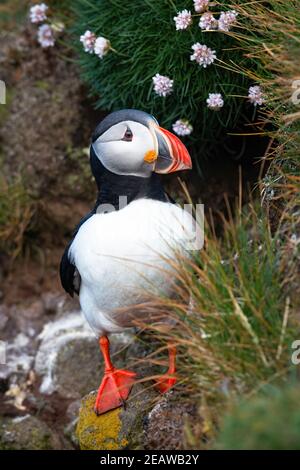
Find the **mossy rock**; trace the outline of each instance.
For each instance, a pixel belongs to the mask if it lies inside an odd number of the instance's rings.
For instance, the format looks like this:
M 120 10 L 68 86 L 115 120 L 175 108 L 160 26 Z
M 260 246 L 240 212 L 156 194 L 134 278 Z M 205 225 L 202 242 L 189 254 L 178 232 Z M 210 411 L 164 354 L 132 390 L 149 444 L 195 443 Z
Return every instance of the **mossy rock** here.
M 50 450 L 61 449 L 61 444 L 57 435 L 51 430 L 47 424 L 32 416 L 28 415 L 11 419 L 2 419 L 0 423 L 0 450 Z
M 129 398 L 126 403 L 126 408 L 118 408 L 99 416 L 95 415 L 94 408 L 97 392 L 95 391 L 84 397 L 82 400 L 76 432 L 77 439 L 81 450 L 120 450 L 124 449 L 142 447 L 143 443 L 143 424 L 144 420 L 152 406 L 156 393 L 152 390 L 146 390 L 142 385 L 138 384 L 134 386 Z

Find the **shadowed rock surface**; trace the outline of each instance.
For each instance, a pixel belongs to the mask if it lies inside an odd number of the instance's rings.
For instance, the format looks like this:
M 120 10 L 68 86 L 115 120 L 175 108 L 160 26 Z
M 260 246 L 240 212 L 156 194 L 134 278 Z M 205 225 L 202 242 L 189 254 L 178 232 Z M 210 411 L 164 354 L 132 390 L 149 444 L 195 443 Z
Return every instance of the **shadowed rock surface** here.
M 11 419 L 7 418 L 1 420 L 0 425 L 0 449 L 5 450 L 47 450 L 62 449 L 62 445 L 59 438 L 56 433 L 51 430 L 49 426 L 35 417 L 28 415 Z

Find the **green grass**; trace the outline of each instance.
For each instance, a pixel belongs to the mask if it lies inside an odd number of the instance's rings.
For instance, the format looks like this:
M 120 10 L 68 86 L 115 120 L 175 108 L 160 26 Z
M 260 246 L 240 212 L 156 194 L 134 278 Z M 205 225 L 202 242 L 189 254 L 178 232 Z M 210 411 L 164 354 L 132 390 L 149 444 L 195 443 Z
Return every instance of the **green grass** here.
M 300 412 L 299 397 L 300 389 L 299 384 L 289 384 L 282 388 L 266 387 L 259 395 L 254 397 L 249 400 L 244 400 L 232 407 L 231 412 L 227 413 L 222 423 L 220 433 L 215 444 L 215 448 L 229 450 L 300 450 Z
M 128 3 L 118 0 L 108 2 L 101 0 L 92 1 L 84 0 L 75 0 L 72 4 L 74 9 L 75 19 L 73 42 L 78 54 L 83 78 L 87 81 L 92 94 L 97 98 L 97 107 L 109 110 L 132 107 L 142 109 L 155 115 L 165 127 L 171 128 L 171 124 L 181 117 L 191 121 L 195 131 L 190 137 L 185 139 L 199 160 L 216 152 L 217 145 L 222 141 L 228 131 L 234 128 L 238 122 L 244 120 L 243 113 L 253 115 L 253 107 L 246 103 L 249 84 L 254 83 L 244 74 L 235 72 L 236 67 L 240 71 L 241 67 L 256 69 L 256 62 L 245 56 L 239 48 L 239 42 L 232 35 L 219 32 L 202 32 L 198 26 L 199 15 L 194 17 L 193 25 L 186 31 L 176 31 L 173 17 L 184 8 L 189 8 L 195 13 L 192 7 L 194 2 L 185 0 L 173 2 L 169 0 L 151 1 L 140 0 Z M 97 56 L 84 53 L 78 38 L 88 29 L 109 39 L 114 49 L 101 60 Z M 206 44 L 217 52 L 218 61 L 205 69 L 190 61 L 191 47 L 195 42 Z M 166 98 L 159 97 L 153 92 L 152 77 L 157 73 L 168 76 L 174 80 L 174 92 Z M 210 92 L 221 92 L 225 98 L 225 106 L 218 112 L 207 110 L 206 100 Z M 231 7 L 229 2 L 211 9 L 216 13 Z
M 34 207 L 35 205 L 23 183 L 21 177 L 13 179 L 8 179 L 1 175 L 0 180 L 0 252 L 4 253 L 13 259 L 21 253 L 24 246 L 25 240 L 24 235 L 29 228 L 32 221 L 35 210 Z
M 281 287 L 286 274 L 283 252 L 285 244 L 280 238 L 280 232 L 271 233 L 267 217 L 262 212 L 250 206 L 241 213 L 237 219 L 224 222 L 224 238 L 218 239 L 211 234 L 207 236 L 205 249 L 199 252 L 188 262 L 180 262 L 176 268 L 177 296 L 176 300 L 160 299 L 154 308 L 167 311 L 179 323 L 166 335 L 158 324 L 154 329 L 157 335 L 178 345 L 180 355 L 178 367 L 178 374 L 187 394 L 195 399 L 205 395 L 212 400 L 216 393 L 250 393 L 262 383 L 274 380 L 286 375 L 289 367 L 290 347 L 293 335 L 291 330 L 283 326 L 289 315 L 289 296 Z M 191 300 L 192 307 L 187 308 Z
M 16 26 L 22 23 L 27 12 L 28 5 L 28 1 L 24 0 L 2 0 L 0 6 L 0 25 L 1 29 L 10 30 L 15 30 Z

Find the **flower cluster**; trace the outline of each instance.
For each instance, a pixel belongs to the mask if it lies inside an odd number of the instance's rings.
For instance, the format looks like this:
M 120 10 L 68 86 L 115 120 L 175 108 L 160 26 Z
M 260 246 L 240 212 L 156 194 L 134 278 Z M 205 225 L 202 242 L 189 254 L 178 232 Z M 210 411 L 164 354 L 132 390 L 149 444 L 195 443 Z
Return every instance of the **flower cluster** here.
M 211 49 L 207 46 L 199 43 L 195 43 L 192 47 L 193 51 L 194 51 L 192 55 L 190 57 L 191 61 L 196 61 L 201 67 L 205 68 L 213 63 L 216 58 L 216 51 Z
M 184 119 L 179 119 L 172 125 L 173 131 L 179 136 L 186 136 L 191 134 L 193 130 L 193 128 L 189 121 Z
M 84 34 L 80 36 L 80 41 L 83 45 L 84 51 L 88 53 L 97 55 L 98 57 L 102 59 L 109 51 L 111 49 L 111 45 L 109 40 L 101 36 L 97 37 L 94 33 L 89 30 L 87 30 Z
M 80 41 L 83 45 L 84 49 L 84 51 L 92 54 L 93 52 L 94 54 L 94 48 L 96 40 L 96 35 L 90 31 L 88 29 L 84 34 L 80 36 Z
M 110 41 L 103 37 L 98 37 L 95 42 L 95 44 L 94 51 L 97 56 L 102 59 L 104 56 L 105 55 L 106 55 L 110 48 Z
M 160 96 L 165 97 L 172 93 L 173 89 L 173 85 L 174 81 L 169 78 L 169 77 L 161 75 L 157 73 L 152 79 L 153 81 L 154 87 L 154 91 Z
M 199 23 L 199 27 L 203 30 L 213 30 L 218 29 L 218 20 L 216 19 L 215 18 L 211 12 L 205 12 L 201 17 Z
M 44 24 L 39 27 L 37 36 L 39 44 L 42 46 L 40 47 L 47 48 L 52 47 L 55 45 L 55 41 L 54 32 L 51 26 L 47 24 Z
M 64 29 L 64 24 L 60 22 L 54 21 L 51 23 L 45 23 L 39 26 L 37 34 L 37 38 L 38 42 L 42 48 L 49 48 L 55 46 L 55 33 L 61 33 Z M 31 7 L 29 12 L 29 16 L 31 23 L 36 24 L 41 23 L 48 20 L 47 14 L 49 7 L 45 3 L 41 3 Z
M 251 86 L 248 91 L 248 96 L 249 100 L 254 106 L 261 105 L 265 102 L 265 100 L 261 87 L 256 85 L 257 86 Z
M 222 11 L 218 13 L 209 11 L 218 4 L 212 1 L 206 0 L 193 0 L 195 14 L 188 7 L 180 11 L 173 18 L 175 25 L 176 31 L 183 31 L 188 29 L 193 23 L 193 18 L 197 17 L 199 22 L 199 28 L 203 31 L 211 31 L 228 32 L 236 25 L 238 13 L 234 10 Z M 93 31 L 87 30 L 80 36 L 80 41 L 86 53 L 95 55 L 102 59 L 112 48 L 109 40 L 102 36 L 98 37 Z M 217 51 L 205 44 L 198 42 L 191 44 L 192 51 L 189 58 L 203 69 L 205 69 L 217 60 Z M 152 77 L 153 91 L 160 97 L 166 98 L 173 93 L 174 81 L 171 77 L 157 73 Z M 207 108 L 213 111 L 217 111 L 224 107 L 225 99 L 221 93 L 208 93 L 208 97 L 205 100 Z M 172 125 L 173 131 L 179 136 L 189 136 L 193 131 L 193 127 L 187 119 L 179 118 Z M 265 100 L 259 86 L 254 86 L 249 88 L 248 100 L 256 106 L 263 104 Z M 43 34 L 43 43 L 51 46 L 51 33 L 45 29 L 40 33 Z M 37 9 L 31 13 L 35 17 L 42 17 L 42 10 Z
M 194 7 L 195 11 L 201 13 L 207 9 L 209 4 L 209 0 L 194 0 Z
M 209 93 L 209 95 L 206 101 L 207 105 L 208 108 L 214 110 L 218 110 L 224 106 L 224 101 L 221 94 L 219 93 Z
M 191 26 L 192 21 L 192 17 L 191 12 L 185 9 L 185 10 L 182 11 L 178 13 L 178 15 L 173 18 L 175 22 L 176 28 L 176 30 L 182 30 L 187 29 L 190 24 Z
M 234 10 L 225 12 L 221 12 L 219 19 L 216 19 L 211 12 L 206 12 L 200 17 L 199 26 L 202 30 L 214 30 L 218 29 L 220 31 L 227 32 L 233 27 L 236 22 L 237 17 L 238 13 Z
M 31 24 L 32 23 L 40 23 L 46 20 L 47 20 L 47 15 L 46 13 L 48 9 L 48 6 L 44 3 L 36 5 L 35 5 L 30 8 L 30 14 L 29 12 Z
M 222 31 L 228 32 L 231 28 L 236 22 L 236 20 L 238 13 L 234 10 L 233 10 L 226 12 L 222 12 L 218 21 L 218 28 L 221 32 Z

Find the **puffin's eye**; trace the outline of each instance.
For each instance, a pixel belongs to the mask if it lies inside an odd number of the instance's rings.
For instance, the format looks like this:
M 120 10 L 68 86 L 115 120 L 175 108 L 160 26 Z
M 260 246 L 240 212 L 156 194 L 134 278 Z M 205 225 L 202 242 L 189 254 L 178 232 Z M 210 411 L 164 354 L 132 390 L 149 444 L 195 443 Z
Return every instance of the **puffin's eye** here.
M 128 141 L 128 142 L 132 141 L 133 136 L 132 131 L 128 128 L 127 128 L 123 138 L 122 140 L 124 141 Z

